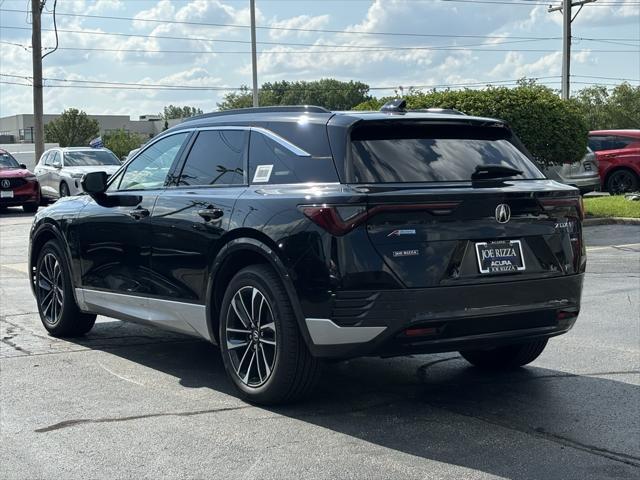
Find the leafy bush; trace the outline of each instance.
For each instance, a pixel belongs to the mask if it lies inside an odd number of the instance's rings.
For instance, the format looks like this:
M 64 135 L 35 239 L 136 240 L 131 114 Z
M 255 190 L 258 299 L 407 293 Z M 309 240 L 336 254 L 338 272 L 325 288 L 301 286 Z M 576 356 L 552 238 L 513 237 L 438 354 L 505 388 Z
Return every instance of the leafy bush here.
M 587 122 L 588 128 L 592 130 L 607 129 L 634 129 L 640 127 L 640 86 L 632 86 L 626 81 L 610 90 L 606 86 L 596 85 L 581 89 L 574 97 Z
M 57 143 L 62 147 L 87 146 L 90 140 L 91 140 L 99 135 L 99 125 L 98 121 L 87 116 L 86 112 L 73 108 L 69 108 L 62 113 L 58 118 L 47 123 L 44 127 L 45 137 L 47 142 Z
M 314 81 L 285 81 L 264 83 L 259 90 L 259 102 L 260 106 L 285 105 L 312 105 L 321 106 L 331 110 L 348 110 L 372 97 L 368 96 L 369 86 L 361 82 L 352 81 L 346 82 L 327 78 Z M 253 102 L 252 91 L 245 86 L 240 91 L 226 94 L 222 102 L 218 104 L 218 109 L 223 110 L 252 107 Z
M 123 129 L 120 129 L 104 135 L 103 140 L 105 147 L 111 150 L 119 158 L 126 157 L 131 150 L 138 148 L 143 144 L 144 140 L 142 136 L 135 133 L 128 132 Z
M 539 163 L 548 165 L 577 161 L 584 156 L 587 146 L 587 125 L 577 104 L 573 101 L 562 100 L 552 89 L 532 83 L 522 83 L 517 88 L 497 87 L 489 87 L 483 90 L 453 90 L 422 92 L 414 92 L 406 97 L 408 109 L 419 109 L 432 107 L 456 109 L 469 115 L 481 116 L 505 120 Z M 379 109 L 388 99 L 382 99 L 378 101 L 369 101 L 355 107 L 359 109 Z

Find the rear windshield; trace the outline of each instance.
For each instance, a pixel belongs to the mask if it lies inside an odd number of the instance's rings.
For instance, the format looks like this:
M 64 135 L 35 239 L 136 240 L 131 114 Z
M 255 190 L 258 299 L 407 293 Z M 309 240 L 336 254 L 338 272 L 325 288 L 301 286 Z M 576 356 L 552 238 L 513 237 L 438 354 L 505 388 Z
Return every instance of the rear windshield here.
M 540 179 L 545 177 L 532 162 L 510 141 L 511 133 L 503 127 L 443 126 L 406 124 L 390 127 L 386 125 L 368 126 L 354 129 L 351 138 L 351 181 L 355 183 L 395 183 L 469 181 L 477 166 L 484 165 L 496 165 L 514 168 L 523 172 L 508 179 Z
M 120 165 L 120 162 L 116 156 L 110 151 L 100 150 L 91 151 L 87 150 L 88 151 L 77 151 L 65 152 L 64 161 L 65 166 L 84 166 L 107 165 Z

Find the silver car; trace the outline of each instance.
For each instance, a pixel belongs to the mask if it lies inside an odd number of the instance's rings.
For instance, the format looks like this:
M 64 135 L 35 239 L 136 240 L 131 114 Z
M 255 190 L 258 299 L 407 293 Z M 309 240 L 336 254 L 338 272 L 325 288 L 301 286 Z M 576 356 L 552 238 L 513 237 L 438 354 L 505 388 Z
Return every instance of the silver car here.
M 582 194 L 590 192 L 600 190 L 600 178 L 598 168 L 598 161 L 594 152 L 588 148 L 587 152 L 583 158 L 576 162 L 552 166 L 548 166 L 543 169 L 546 176 L 551 179 L 579 188 Z
M 76 195 L 82 192 L 80 182 L 84 173 L 99 171 L 104 171 L 110 176 L 122 165 L 113 152 L 105 148 L 73 147 L 50 149 L 44 152 L 34 170 L 35 175 L 40 183 L 42 196 L 44 201 L 51 201 L 65 196 Z

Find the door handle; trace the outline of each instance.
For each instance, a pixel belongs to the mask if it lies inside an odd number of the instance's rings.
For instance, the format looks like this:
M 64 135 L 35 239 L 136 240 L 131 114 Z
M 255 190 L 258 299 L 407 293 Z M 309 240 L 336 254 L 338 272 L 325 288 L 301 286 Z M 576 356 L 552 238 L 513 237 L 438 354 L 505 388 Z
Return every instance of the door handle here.
M 128 212 L 128 215 L 137 220 L 139 220 L 150 215 L 150 213 L 148 209 L 138 206 L 138 207 Z
M 224 211 L 222 209 L 211 206 L 204 209 L 198 210 L 197 214 L 207 221 L 215 220 L 220 219 L 224 215 Z

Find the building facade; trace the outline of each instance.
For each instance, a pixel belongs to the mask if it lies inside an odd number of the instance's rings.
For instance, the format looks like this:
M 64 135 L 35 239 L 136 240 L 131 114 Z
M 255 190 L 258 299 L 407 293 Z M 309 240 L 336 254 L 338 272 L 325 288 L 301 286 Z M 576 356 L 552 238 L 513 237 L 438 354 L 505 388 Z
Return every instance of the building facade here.
M 104 135 L 122 129 L 128 132 L 138 134 L 146 138 L 151 138 L 157 134 L 164 130 L 165 124 L 163 119 L 157 115 L 142 115 L 139 120 L 132 120 L 129 116 L 123 115 L 88 115 L 88 117 L 97 120 L 100 128 L 100 135 Z M 34 127 L 33 114 L 19 114 L 0 118 L 0 143 L 33 143 L 34 137 Z M 45 124 L 61 116 L 58 114 L 44 114 L 44 121 Z M 177 119 L 168 121 L 170 127 L 182 121 Z

